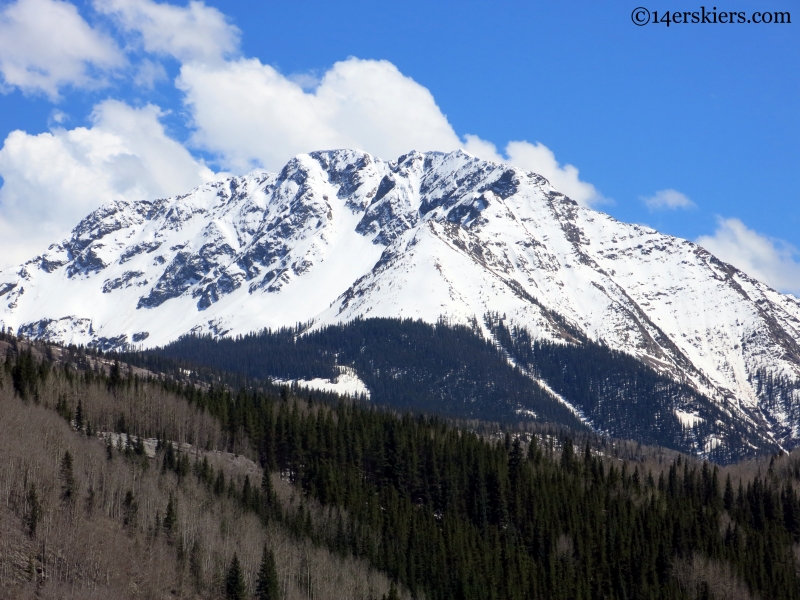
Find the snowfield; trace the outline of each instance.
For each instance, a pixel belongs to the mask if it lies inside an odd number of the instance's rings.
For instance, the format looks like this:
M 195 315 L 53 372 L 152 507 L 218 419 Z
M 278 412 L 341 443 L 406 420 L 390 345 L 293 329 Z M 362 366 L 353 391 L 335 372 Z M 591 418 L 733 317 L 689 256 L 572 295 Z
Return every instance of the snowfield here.
M 70 238 L 51 246 L 47 253 L 0 274 L 0 324 L 29 337 L 110 348 L 162 345 L 190 332 L 230 335 L 306 322 L 314 328 L 362 317 L 412 317 L 435 323 L 442 316 L 461 324 L 490 311 L 507 315 L 507 322 L 527 328 L 535 338 L 571 343 L 570 329 L 631 355 L 676 380 L 684 381 L 745 419 L 765 422 L 779 439 L 800 438 L 794 407 L 800 400 L 800 301 L 753 279 L 695 244 L 579 206 L 553 188 L 544 177 L 506 165 L 480 160 L 464 152 L 410 153 L 390 163 L 353 149 L 298 155 L 277 174 L 259 172 L 205 185 L 181 196 L 153 201 L 108 203 L 78 223 Z M 782 394 L 776 401 L 775 381 Z

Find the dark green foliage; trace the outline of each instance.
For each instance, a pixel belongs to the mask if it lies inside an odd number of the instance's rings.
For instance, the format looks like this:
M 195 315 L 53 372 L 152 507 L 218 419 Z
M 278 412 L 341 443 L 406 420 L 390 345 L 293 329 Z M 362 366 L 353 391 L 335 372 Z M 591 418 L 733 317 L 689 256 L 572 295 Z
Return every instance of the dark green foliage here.
M 210 490 L 228 495 L 264 518 L 284 520 L 297 537 L 308 536 L 339 554 L 360 556 L 408 589 L 432 600 L 516 598 L 686 598 L 676 565 L 695 556 L 729 565 L 747 588 L 765 598 L 800 599 L 791 546 L 800 541 L 800 500 L 791 486 L 779 485 L 773 477 L 758 478 L 739 489 L 729 511 L 716 467 L 679 459 L 661 476 L 600 456 L 587 444 L 578 451 L 570 438 L 532 438 L 529 444 L 510 436 L 494 442 L 448 427 L 435 418 L 407 415 L 400 417 L 352 403 L 309 406 L 290 396 L 286 401 L 257 392 L 228 394 L 212 391 L 191 397 L 209 411 L 246 432 L 256 448 L 274 455 L 276 471 L 327 507 L 345 509 L 325 532 L 318 531 L 303 503 L 290 516 L 279 510 L 266 472 L 259 490 L 226 482 L 220 469 L 216 479 L 205 474 Z M 696 583 L 710 595 L 707 581 Z
M 176 366 L 167 359 L 176 360 L 196 372 L 204 366 L 237 373 L 249 379 L 336 377 L 340 365 L 353 368 L 371 391 L 371 401 L 401 410 L 413 410 L 456 418 L 489 420 L 515 424 L 525 420 L 556 423 L 578 430 L 585 428 L 574 414 L 508 361 L 508 356 L 582 411 L 595 427 L 616 436 L 697 455 L 711 437 L 725 441 L 713 447 L 711 458 L 722 464 L 778 448 L 745 421 L 733 421 L 714 402 L 685 385 L 676 382 L 633 357 L 571 333 L 574 343 L 562 344 L 534 341 L 526 329 L 507 327 L 503 318 L 488 313 L 484 319 L 494 338 L 482 338 L 476 322 L 471 328 L 439 322 L 436 326 L 417 321 L 392 319 L 359 320 L 303 334 L 302 327 L 255 333 L 231 339 L 189 335 L 167 346 L 144 354 L 123 355 L 128 359 L 151 368 Z M 764 377 L 757 380 L 761 395 L 800 419 L 800 409 L 791 405 L 791 392 L 800 384 Z M 692 427 L 685 427 L 676 415 L 676 409 L 696 413 L 702 418 Z M 258 448 L 262 463 L 272 460 L 266 449 Z M 280 389 L 281 400 L 286 401 L 288 389 Z
M 533 598 L 590 599 L 721 597 L 712 578 L 700 573 L 688 589 L 680 568 L 696 559 L 724 566 L 754 596 L 779 600 L 800 600 L 794 545 L 800 543 L 800 500 L 789 478 L 800 477 L 800 462 L 791 465 L 788 478 L 780 479 L 781 463 L 753 479 L 721 483 L 717 467 L 681 458 L 654 475 L 639 463 L 627 464 L 600 453 L 604 447 L 574 442 L 565 435 L 539 430 L 539 438 L 510 435 L 486 440 L 474 433 L 449 427 L 437 418 L 407 414 L 400 416 L 355 402 L 327 403 L 324 394 L 311 407 L 289 389 L 282 400 L 278 389 L 233 390 L 217 386 L 205 390 L 168 381 L 158 384 L 182 396 L 220 421 L 233 439 L 250 439 L 266 471 L 262 486 L 248 486 L 198 461 L 194 474 L 209 487 L 209 502 L 226 493 L 244 509 L 286 525 L 297 536 L 307 537 L 343 556 L 354 555 L 375 566 L 413 595 L 434 599 L 488 600 Z M 296 509 L 280 507 L 269 481 L 271 469 L 300 488 L 305 498 Z M 226 571 L 225 591 L 228 598 L 245 597 L 242 569 L 235 556 Z M 163 528 L 183 553 L 177 536 L 177 506 L 171 496 L 163 520 L 157 515 L 155 532 Z M 322 503 L 330 520 L 320 526 L 307 508 L 309 498 Z M 164 472 L 179 468 L 180 458 L 176 452 Z M 199 548 L 187 551 L 190 569 Z M 62 491 L 69 481 L 62 459 Z M 165 456 L 171 444 L 162 445 Z
M 82 402 L 79 398 L 75 413 L 75 428 L 79 431 L 83 431 L 83 415 Z
M 224 473 L 221 469 L 217 474 L 217 478 L 215 479 L 214 486 L 213 490 L 216 495 L 221 496 L 225 491 L 225 478 Z
M 533 339 L 526 329 L 514 327 L 508 328 L 498 315 L 489 314 L 484 317 L 496 340 L 516 361 L 581 410 L 596 427 L 616 437 L 632 439 L 650 445 L 659 445 L 695 455 L 703 442 L 712 436 L 726 441 L 712 450 L 710 458 L 721 463 L 733 462 L 758 452 L 773 451 L 778 449 L 763 439 L 757 430 L 741 422 L 732 422 L 715 402 L 693 390 L 690 386 L 679 383 L 657 372 L 632 356 L 584 338 L 577 338 L 575 344 L 559 344 Z M 702 418 L 692 427 L 686 429 L 675 414 L 676 409 L 697 413 Z
M 300 508 L 288 522 L 295 535 L 310 535 L 339 554 L 361 556 L 415 593 L 419 591 L 431 600 L 541 597 L 564 598 L 686 598 L 675 565 L 696 556 L 728 565 L 751 591 L 765 598 L 800 598 L 791 545 L 800 541 L 800 502 L 792 487 L 779 486 L 769 478 L 754 480 L 733 493 L 719 483 L 716 471 L 677 461 L 662 476 L 606 461 L 584 445 L 579 454 L 567 439 L 555 444 L 563 451 L 553 454 L 554 439 L 532 439 L 527 448 L 511 438 L 492 444 L 473 434 L 450 429 L 434 418 L 400 417 L 345 402 L 332 409 L 321 403 L 301 409 L 296 399 L 257 392 L 228 392 L 213 388 L 204 393 L 180 392 L 227 424 L 229 432 L 244 431 L 263 460 L 324 505 L 346 509 L 348 518 L 339 517 L 332 534 L 317 534 L 306 510 Z M 220 472 L 214 490 L 224 494 L 227 485 Z M 262 492 L 261 514 L 266 517 L 269 495 Z M 720 527 L 724 511 L 731 525 Z M 708 582 L 697 583 L 709 595 Z
M 475 418 L 516 422 L 520 420 L 519 408 L 534 411 L 540 420 L 562 423 L 582 430 L 583 425 L 572 413 L 520 372 L 509 365 L 504 355 L 493 343 L 478 336 L 473 328 L 442 323 L 436 326 L 414 320 L 370 319 L 325 328 L 298 338 L 299 329 L 284 329 L 240 336 L 235 339 L 189 336 L 147 355 L 122 355 L 143 365 L 155 366 L 160 356 L 244 374 L 248 377 L 265 380 L 271 377 L 293 378 L 336 377 L 339 373 L 336 364 L 352 366 L 371 391 L 373 400 L 404 410 L 422 410 L 459 418 Z M 289 390 L 279 392 L 284 402 Z
M 401 600 L 397 589 L 394 583 L 392 583 L 389 592 L 382 598 L 385 600 Z
M 245 600 L 246 596 L 246 589 L 243 574 L 237 553 L 233 557 L 226 574 L 225 583 L 225 596 L 227 600 Z
M 135 499 L 133 492 L 128 489 L 123 504 L 123 525 L 127 527 L 135 525 L 138 511 L 138 504 Z
M 273 552 L 265 544 L 263 549 L 261 562 L 257 577 L 256 590 L 256 600 L 279 600 L 280 596 L 279 584 Z
M 174 471 L 177 467 L 177 463 L 175 450 L 172 442 L 168 442 L 164 445 L 166 446 L 162 463 L 162 473 L 170 470 Z
M 73 458 L 70 452 L 66 451 L 61 461 L 59 475 L 61 483 L 61 499 L 63 502 L 70 503 L 74 501 L 75 493 L 75 483 L 73 469 Z
M 170 536 L 174 533 L 177 525 L 177 507 L 172 493 L 170 493 L 162 524 L 164 530 L 167 535 Z
M 123 381 L 121 376 L 121 372 L 118 360 L 115 360 L 110 370 L 108 381 L 108 385 L 109 389 L 115 389 L 119 387 Z
M 56 410 L 60 416 L 68 422 L 72 422 L 73 414 L 67 403 L 66 398 L 60 396 L 56 405 Z
M 13 388 L 23 399 L 35 398 L 39 380 L 46 377 L 47 371 L 44 365 L 48 365 L 48 363 L 37 364 L 37 363 L 30 348 L 19 354 L 11 370 L 11 376 Z

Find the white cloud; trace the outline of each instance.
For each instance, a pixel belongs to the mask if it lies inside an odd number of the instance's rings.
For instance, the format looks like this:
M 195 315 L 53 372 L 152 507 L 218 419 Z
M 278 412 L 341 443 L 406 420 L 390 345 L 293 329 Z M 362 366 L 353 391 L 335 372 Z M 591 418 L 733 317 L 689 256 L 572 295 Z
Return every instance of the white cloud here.
M 170 55 L 182 62 L 218 63 L 225 56 L 236 53 L 239 47 L 240 31 L 228 21 L 222 12 L 199 1 L 191 1 L 185 8 L 163 3 L 157 3 L 150 0 L 95 0 L 94 5 L 97 10 L 112 17 L 122 29 L 140 34 L 145 52 Z
M 657 191 L 653 196 L 640 198 L 650 210 L 671 209 L 686 209 L 696 207 L 695 203 L 684 194 L 674 189 L 668 189 Z
M 0 174 L 4 181 L 0 194 L 0 237 L 4 240 L 1 267 L 15 264 L 40 252 L 48 245 L 63 238 L 80 219 L 104 202 L 116 199 L 134 200 L 167 196 L 183 192 L 215 177 L 214 173 L 195 159 L 181 144 L 167 136 L 159 120 L 160 110 L 152 105 L 137 109 L 120 102 L 108 100 L 95 107 L 90 128 L 80 127 L 71 130 L 59 129 L 37 135 L 16 131 L 9 134 L 0 153 Z
M 104 84 L 104 74 L 125 64 L 125 58 L 112 39 L 92 28 L 79 14 L 74 5 L 58 0 L 19 0 L 6 6 L 0 13 L 0 66 L 6 89 L 16 87 L 26 92 L 43 92 L 55 101 L 59 95 L 59 89 L 67 85 L 94 87 Z
M 352 59 L 334 64 L 313 91 L 307 92 L 297 83 L 256 59 L 240 60 L 219 65 L 188 64 L 183 66 L 176 85 L 185 92 L 196 130 L 194 140 L 199 146 L 219 154 L 227 166 L 240 171 L 257 165 L 273 170 L 280 169 L 293 155 L 314 150 L 338 148 L 359 148 L 384 158 L 394 158 L 410 150 L 452 150 L 461 146 L 461 142 L 427 89 L 401 74 L 391 62 Z
M 241 60 L 215 65 L 188 64 L 183 66 L 176 85 L 186 94 L 185 100 L 192 114 L 196 130 L 193 140 L 199 146 L 221 156 L 226 167 L 241 171 L 257 166 L 278 170 L 294 155 L 314 150 L 338 148 L 357 148 L 390 160 L 410 150 L 453 150 L 461 147 L 480 158 L 510 163 L 543 175 L 559 190 L 584 205 L 596 204 L 605 200 L 593 185 L 580 180 L 578 169 L 571 165 L 560 165 L 551 150 L 542 144 L 516 141 L 507 144 L 505 157 L 498 154 L 494 145 L 473 135 L 460 139 L 438 106 L 429 90 L 404 75 L 390 62 L 350 58 L 333 66 L 312 90 L 305 91 L 303 80 L 284 76 L 272 67 L 255 59 Z
M 137 67 L 133 80 L 135 84 L 141 87 L 152 89 L 157 82 L 164 81 L 168 79 L 166 71 L 164 67 L 161 63 L 152 61 L 148 59 L 144 59 Z
M 797 249 L 784 241 L 764 236 L 748 228 L 738 219 L 732 218 L 724 219 L 720 218 L 717 229 L 713 236 L 701 236 L 695 241 L 700 245 L 722 260 L 731 264 L 755 278 L 780 291 L 787 292 L 800 296 L 800 255 Z
M 494 145 L 473 135 L 466 135 L 465 149 L 470 152 L 484 159 L 510 163 L 525 170 L 532 171 L 545 177 L 559 191 L 584 206 L 593 206 L 609 202 L 593 185 L 580 179 L 578 169 L 571 164 L 561 165 L 557 161 L 553 152 L 544 145 L 538 142 L 532 144 L 526 141 L 512 141 L 507 144 L 505 151 L 505 157 L 500 155 Z

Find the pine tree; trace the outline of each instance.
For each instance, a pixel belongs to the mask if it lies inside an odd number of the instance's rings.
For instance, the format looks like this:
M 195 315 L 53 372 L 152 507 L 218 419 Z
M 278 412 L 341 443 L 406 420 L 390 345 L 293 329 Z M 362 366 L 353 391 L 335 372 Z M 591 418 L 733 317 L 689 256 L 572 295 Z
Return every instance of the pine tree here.
M 61 495 L 61 500 L 68 503 L 73 501 L 75 490 L 75 483 L 73 471 L 73 459 L 71 454 L 68 450 L 64 455 L 61 462 L 60 472 L 61 486 L 62 490 Z
M 237 554 L 235 553 L 228 569 L 225 581 L 226 600 L 244 600 L 246 597 L 246 589 L 242 569 Z
M 113 365 L 111 368 L 109 377 L 108 381 L 108 385 L 110 389 L 115 389 L 121 384 L 122 380 L 119 364 L 119 360 L 115 360 Z
M 166 443 L 166 449 L 163 460 L 162 465 L 162 474 L 170 470 L 175 470 L 177 464 L 174 447 L 171 441 Z
M 392 583 L 389 590 L 388 594 L 383 597 L 386 600 L 401 600 L 397 589 L 394 583 Z
M 79 398 L 75 414 L 75 427 L 78 432 L 82 431 L 83 427 L 83 413 L 82 402 Z
M 170 493 L 168 502 L 163 520 L 162 526 L 169 537 L 174 532 L 177 521 L 177 511 L 172 493 Z
M 734 500 L 734 493 L 731 480 L 730 474 L 728 474 L 726 480 L 725 488 L 723 498 L 723 504 L 725 509 L 729 511 L 733 508 Z
M 262 476 L 260 500 L 261 506 L 259 507 L 263 519 L 271 518 L 275 516 L 276 508 L 275 504 L 276 500 L 275 493 L 273 488 L 269 471 L 265 469 Z
M 252 489 L 250 481 L 249 475 L 246 475 L 242 490 L 241 501 L 242 505 L 246 508 L 250 508 L 252 501 Z
M 138 510 L 138 504 L 135 499 L 133 492 L 128 489 L 123 504 L 123 525 L 127 527 L 135 525 L 136 517 Z
M 265 543 L 263 550 L 261 562 L 257 578 L 256 595 L 256 600 L 278 600 L 280 596 L 279 585 L 273 552 L 269 550 Z

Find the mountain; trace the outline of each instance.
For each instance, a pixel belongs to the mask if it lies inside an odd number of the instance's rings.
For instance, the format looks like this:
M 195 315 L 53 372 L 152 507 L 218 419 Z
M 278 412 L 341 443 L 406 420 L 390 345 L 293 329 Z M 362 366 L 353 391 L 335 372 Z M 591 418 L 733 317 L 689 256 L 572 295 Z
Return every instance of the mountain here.
M 553 188 L 543 177 L 503 164 L 483 161 L 464 153 L 410 153 L 388 163 L 359 151 L 343 150 L 299 155 L 276 174 L 258 172 L 202 186 L 187 194 L 157 201 L 111 202 L 86 217 L 67 239 L 18 268 L 0 273 L 0 324 L 28 337 L 114 349 L 133 344 L 147 348 L 165 344 L 191 332 L 223 336 L 302 323 L 314 330 L 359 318 L 388 317 L 470 324 L 501 347 L 508 360 L 537 377 L 525 364 L 524 340 L 580 345 L 591 341 L 634 358 L 661 375 L 691 388 L 717 405 L 727 418 L 761 431 L 764 438 L 790 448 L 800 437 L 800 300 L 769 288 L 692 243 L 582 207 Z M 704 418 L 689 407 L 674 414 L 689 428 Z M 500 321 L 510 334 L 498 336 Z

